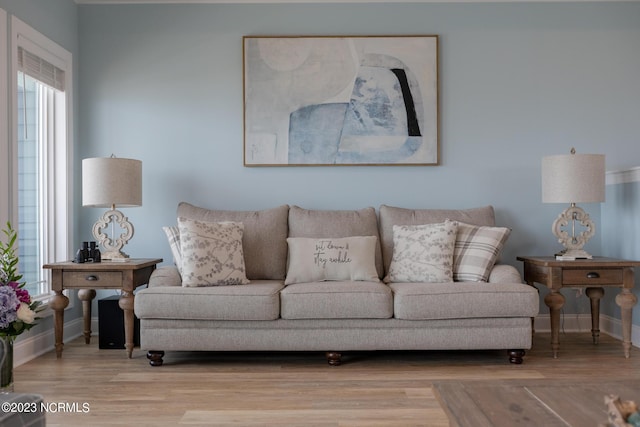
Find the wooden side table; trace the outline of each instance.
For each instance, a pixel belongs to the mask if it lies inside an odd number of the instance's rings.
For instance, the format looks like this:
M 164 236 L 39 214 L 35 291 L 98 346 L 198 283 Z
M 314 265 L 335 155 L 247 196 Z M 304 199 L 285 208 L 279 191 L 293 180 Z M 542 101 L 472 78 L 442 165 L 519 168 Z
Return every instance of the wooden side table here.
M 43 268 L 52 270 L 52 288 L 55 293 L 51 300 L 50 305 L 54 311 L 55 327 L 55 346 L 57 359 L 61 357 L 63 348 L 63 334 L 64 310 L 68 305 L 70 299 L 61 292 L 65 289 L 79 289 L 78 296 L 83 305 L 84 335 L 86 344 L 90 344 L 91 330 L 91 304 L 96 294 L 96 289 L 118 289 L 122 290 L 119 302 L 120 308 L 124 311 L 125 345 L 128 357 L 131 359 L 134 345 L 134 289 L 142 285 L 147 284 L 150 276 L 157 264 L 162 262 L 162 259 L 131 259 L 125 262 L 118 262 L 104 261 L 100 263 L 85 263 L 63 262 L 53 263 L 44 265 Z
M 592 334 L 594 343 L 598 344 L 599 332 L 599 306 L 605 287 L 618 287 L 622 288 L 615 300 L 621 311 L 624 356 L 629 357 L 631 345 L 632 309 L 637 302 L 637 298 L 632 292 L 634 285 L 634 266 L 640 266 L 640 261 L 633 261 L 601 257 L 568 261 L 557 260 L 553 257 L 516 257 L 524 263 L 524 281 L 532 286 L 537 283 L 547 286 L 550 291 L 544 298 L 545 304 L 549 307 L 551 322 L 551 342 L 553 357 L 557 358 L 559 347 L 560 312 L 565 302 L 565 297 L 559 292 L 562 287 L 579 288 L 586 288 L 586 294 L 591 300 Z

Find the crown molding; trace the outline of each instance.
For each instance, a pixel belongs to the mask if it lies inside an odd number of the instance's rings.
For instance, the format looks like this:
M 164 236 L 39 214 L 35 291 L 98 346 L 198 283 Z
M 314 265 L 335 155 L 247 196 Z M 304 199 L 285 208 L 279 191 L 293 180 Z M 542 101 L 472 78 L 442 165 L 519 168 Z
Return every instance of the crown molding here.
M 606 171 L 606 184 L 611 185 L 627 183 L 634 182 L 640 182 L 640 167 L 635 167 L 627 170 L 611 171 Z
M 282 4 L 305 3 L 327 4 L 346 3 L 549 3 L 572 2 L 576 3 L 599 2 L 608 2 L 612 3 L 625 2 L 640 2 L 640 0 L 75 0 L 76 4 L 103 5 L 128 4 Z

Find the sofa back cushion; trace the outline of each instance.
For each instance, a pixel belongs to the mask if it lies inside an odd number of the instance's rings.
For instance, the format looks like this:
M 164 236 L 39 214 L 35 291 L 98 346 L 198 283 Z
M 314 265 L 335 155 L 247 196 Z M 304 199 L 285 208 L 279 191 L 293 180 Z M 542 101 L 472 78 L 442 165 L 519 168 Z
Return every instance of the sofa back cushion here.
M 271 280 L 284 280 L 286 273 L 287 247 L 287 225 L 289 206 L 285 205 L 270 209 L 258 211 L 241 211 L 211 210 L 195 206 L 185 202 L 181 202 L 178 207 L 176 216 L 200 221 L 215 222 L 230 221 L 243 223 L 244 227 L 243 240 L 242 239 L 247 279 L 252 280 L 266 279 Z
M 393 255 L 394 242 L 393 239 L 393 225 L 419 225 L 437 223 L 443 222 L 447 219 L 464 222 L 464 223 L 482 226 L 495 226 L 495 216 L 493 207 L 491 206 L 462 210 L 446 209 L 410 209 L 381 205 L 379 210 L 380 220 L 380 229 L 381 245 L 385 271 L 388 272 Z
M 301 208 L 297 206 L 291 206 L 289 210 L 289 237 L 324 238 L 339 238 L 357 236 L 376 236 L 375 260 L 376 270 L 380 279 L 383 275 L 382 253 L 375 209 L 371 207 L 358 210 L 310 210 Z

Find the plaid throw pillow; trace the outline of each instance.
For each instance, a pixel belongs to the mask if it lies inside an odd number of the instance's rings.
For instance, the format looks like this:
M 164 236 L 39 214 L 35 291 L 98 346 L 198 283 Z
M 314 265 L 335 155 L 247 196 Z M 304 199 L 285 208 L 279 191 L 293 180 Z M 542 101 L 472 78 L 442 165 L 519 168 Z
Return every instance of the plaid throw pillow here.
M 509 228 L 499 227 L 477 226 L 459 222 L 454 251 L 453 264 L 453 277 L 454 281 L 469 281 L 484 282 L 488 281 L 489 275 L 494 264 L 511 231 Z
M 167 226 L 162 228 L 166 235 L 173 256 L 174 262 L 181 274 L 182 260 L 182 255 L 180 243 L 180 235 L 179 230 L 177 226 Z

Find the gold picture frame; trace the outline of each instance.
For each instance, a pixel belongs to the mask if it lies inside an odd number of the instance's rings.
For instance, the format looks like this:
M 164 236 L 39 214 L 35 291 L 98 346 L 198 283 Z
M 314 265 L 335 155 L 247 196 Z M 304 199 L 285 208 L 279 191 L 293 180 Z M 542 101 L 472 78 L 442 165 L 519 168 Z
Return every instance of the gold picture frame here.
M 438 55 L 438 35 L 419 35 L 412 36 L 243 36 L 243 66 L 244 130 L 243 157 L 245 166 L 283 166 L 440 165 Z

